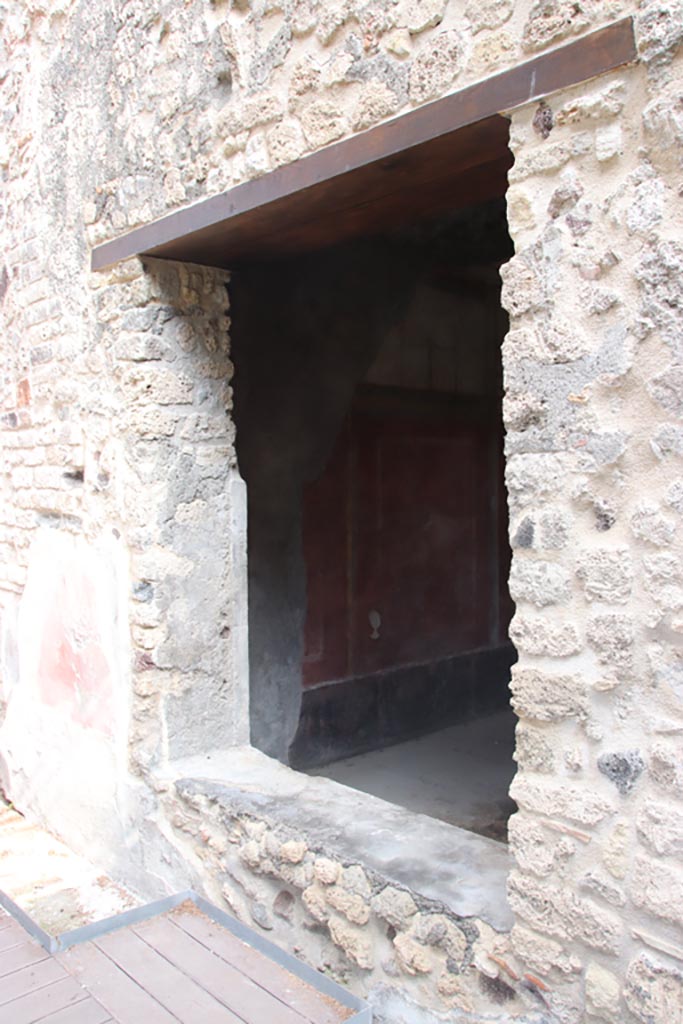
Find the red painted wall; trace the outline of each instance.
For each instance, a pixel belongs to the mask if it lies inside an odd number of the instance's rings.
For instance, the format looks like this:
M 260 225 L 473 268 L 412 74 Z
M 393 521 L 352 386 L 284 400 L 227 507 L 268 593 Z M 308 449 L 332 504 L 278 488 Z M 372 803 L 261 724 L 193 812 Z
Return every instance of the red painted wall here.
M 406 665 L 433 662 L 452 655 L 505 642 L 510 609 L 501 606 L 501 509 L 505 523 L 500 465 L 501 438 L 499 424 L 408 411 L 352 412 L 347 419 L 323 475 L 304 489 L 303 532 L 308 594 L 303 673 L 304 686 L 345 679 Z

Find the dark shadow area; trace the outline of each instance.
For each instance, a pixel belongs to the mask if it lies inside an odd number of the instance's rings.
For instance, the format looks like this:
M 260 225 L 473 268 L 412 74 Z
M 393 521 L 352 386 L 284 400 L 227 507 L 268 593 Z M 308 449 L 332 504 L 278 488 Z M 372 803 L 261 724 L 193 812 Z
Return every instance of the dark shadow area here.
M 502 713 L 502 732 L 513 737 L 507 685 L 514 653 L 507 636 L 511 607 L 506 585 L 509 563 L 503 459 L 501 343 L 508 323 L 500 304 L 499 266 L 512 255 L 503 200 L 494 200 L 415 227 L 283 261 L 240 268 L 231 284 L 238 459 L 248 490 L 249 609 L 252 743 L 294 767 L 310 769 Z M 496 796 L 505 801 L 509 777 Z

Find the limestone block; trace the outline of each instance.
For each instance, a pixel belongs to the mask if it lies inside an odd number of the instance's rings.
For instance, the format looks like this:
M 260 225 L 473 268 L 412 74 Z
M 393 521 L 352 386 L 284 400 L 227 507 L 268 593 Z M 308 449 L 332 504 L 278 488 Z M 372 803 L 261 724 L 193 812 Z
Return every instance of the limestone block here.
M 166 348 L 165 339 L 158 335 L 150 332 L 135 333 L 130 331 L 122 331 L 117 334 L 114 349 L 115 357 L 120 360 L 133 362 L 162 359 L 165 354 Z
M 532 6 L 523 31 L 522 46 L 525 51 L 532 52 L 542 49 L 567 37 L 583 31 L 590 25 L 592 18 L 592 5 L 589 0 L 538 0 Z
M 370 915 L 369 905 L 357 894 L 351 892 L 337 884 L 325 888 L 325 897 L 328 904 L 334 909 L 340 912 L 351 922 L 358 925 L 363 925 L 368 922 Z
M 655 959 L 651 954 L 640 954 L 631 961 L 627 970 L 624 994 L 626 1003 L 629 1009 L 642 1024 L 672 1024 L 683 1019 L 683 973 L 678 969 Z
M 662 220 L 664 216 L 666 197 L 666 188 L 662 179 L 654 176 L 652 168 L 648 167 L 638 172 L 638 180 L 635 186 L 632 198 L 628 205 L 626 212 L 626 225 L 630 233 L 639 233 L 647 237 L 651 236 L 653 231 Z M 597 151 L 597 134 L 596 136 L 596 153 Z
M 568 542 L 571 523 L 570 517 L 559 508 L 550 508 L 541 513 L 539 517 L 539 546 L 544 549 L 553 550 L 560 550 L 565 548 Z
M 659 547 L 668 545 L 674 540 L 676 525 L 674 521 L 663 514 L 657 506 L 648 502 L 643 502 L 633 511 L 630 521 L 631 529 L 636 537 Z
M 251 839 L 261 842 L 264 838 L 267 831 L 267 826 L 265 822 L 258 821 L 244 820 L 242 826 L 246 835 Z
M 332 0 L 326 4 L 321 15 L 315 35 L 323 46 L 330 46 L 340 28 L 347 22 L 351 15 L 351 4 L 346 0 Z
M 447 0 L 410 0 L 406 10 L 405 21 L 410 35 L 416 35 L 427 29 L 437 26 L 443 19 L 447 4 Z
M 667 551 L 644 557 L 642 562 L 644 572 L 645 588 L 655 602 L 663 609 L 677 611 L 683 608 L 683 573 L 680 561 L 673 553 Z
M 556 769 L 556 754 L 553 744 L 546 738 L 541 730 L 533 727 L 526 723 L 519 723 L 516 732 L 516 741 L 515 758 L 520 768 L 526 769 L 543 774 L 552 774 Z
M 514 257 L 503 266 L 500 271 L 503 284 L 501 296 L 502 303 L 513 318 L 528 312 L 537 311 L 545 304 L 546 298 L 544 284 L 536 268 L 532 267 L 526 259 L 518 255 Z
M 683 917 L 683 875 L 679 868 L 675 868 L 656 860 L 641 855 L 636 858 L 630 894 L 635 905 L 662 919 L 679 925 Z
M 587 890 L 599 896 L 608 903 L 616 907 L 621 907 L 625 905 L 626 901 L 626 895 L 622 888 L 616 885 L 604 876 L 595 871 L 590 871 L 581 877 L 579 884 L 580 890 Z
M 349 80 L 349 72 L 355 63 L 354 54 L 343 51 L 339 51 L 330 62 L 325 64 L 322 74 L 322 82 L 323 88 L 328 88 L 332 86 L 339 85 Z
M 643 111 L 642 119 L 647 141 L 647 151 L 651 161 L 660 169 L 672 173 L 676 173 L 683 157 L 683 94 L 677 92 L 674 96 L 657 97 L 648 104 Z
M 674 805 L 655 802 L 648 802 L 641 810 L 637 819 L 637 830 L 640 840 L 656 854 L 664 856 L 673 856 L 683 859 L 683 811 Z
M 537 932 L 549 934 L 561 940 L 576 939 L 595 949 L 612 953 L 618 950 L 622 930 L 620 920 L 591 900 L 578 898 L 572 891 L 540 882 L 514 870 L 510 876 L 508 888 L 509 901 L 512 909 Z
M 514 0 L 468 0 L 465 9 L 465 16 L 469 21 L 473 35 L 485 29 L 496 29 L 505 23 L 510 17 L 514 9 Z
M 513 618 L 510 628 L 510 637 L 517 648 L 524 653 L 535 656 L 542 655 L 553 657 L 567 657 L 579 652 L 583 645 L 576 626 L 572 623 L 555 624 L 547 622 L 545 618 L 518 614 Z
M 416 104 L 423 103 L 448 89 L 461 70 L 463 48 L 460 34 L 453 29 L 430 38 L 429 43 L 415 56 L 410 71 L 409 92 L 412 102 Z
M 546 403 L 544 398 L 530 392 L 524 393 L 509 392 L 504 396 L 503 407 L 504 420 L 508 431 L 523 431 L 535 426 L 542 425 L 546 419 Z
M 558 866 L 575 854 L 575 843 L 567 837 L 551 841 L 547 832 L 540 822 L 523 814 L 514 814 L 509 821 L 509 842 L 517 863 L 521 870 L 540 877 L 546 877 L 552 874 Z
M 594 962 L 588 966 L 586 973 L 586 1002 L 589 1012 L 609 1021 L 618 1021 L 621 987 L 618 979 L 615 975 L 598 964 Z
M 516 664 L 512 670 L 510 688 L 512 692 L 512 707 L 520 717 L 544 721 L 554 721 L 572 717 L 583 719 L 587 713 L 588 705 L 586 684 L 579 676 L 550 674 L 534 669 L 525 669 Z
M 151 368 L 144 365 L 136 365 L 125 372 L 122 377 L 121 384 L 128 402 L 153 403 L 161 405 L 192 403 L 193 398 L 194 384 L 186 374 L 177 374 L 164 366 Z
M 525 774 L 518 774 L 513 781 L 510 790 L 510 795 L 522 808 L 536 813 L 550 814 L 584 825 L 594 825 L 615 812 L 615 807 L 613 803 L 598 795 L 588 786 L 569 785 L 565 783 L 531 779 Z
M 411 895 L 403 890 L 398 889 L 391 886 L 387 886 L 371 899 L 371 907 L 374 913 L 398 930 L 404 930 L 408 927 L 410 920 L 417 912 L 417 907 Z
M 587 636 L 589 644 L 596 651 L 600 663 L 623 672 L 629 672 L 632 668 L 632 648 L 634 640 L 634 632 L 632 620 L 626 615 L 601 614 L 593 616 L 589 621 Z
M 655 329 L 670 347 L 675 357 L 674 363 L 661 374 L 650 381 L 648 388 L 653 398 L 675 416 L 680 417 L 683 409 L 683 368 L 681 364 L 681 346 L 679 309 L 683 296 L 683 246 L 676 241 L 668 240 L 650 243 L 644 250 L 634 272 L 641 290 L 640 332 L 644 334 Z M 649 182 L 646 177 L 645 186 L 647 194 Z
M 622 112 L 625 99 L 625 82 L 617 81 L 603 89 L 574 97 L 566 102 L 556 111 L 555 122 L 558 126 L 570 124 L 574 125 L 586 121 L 611 119 Z
M 548 143 L 542 150 L 532 150 L 522 156 L 520 156 L 509 172 L 509 180 L 514 183 L 518 183 L 538 175 L 546 175 L 555 174 L 563 168 L 571 159 L 574 154 L 572 145 L 567 142 L 563 141 L 552 144 Z
M 295 161 L 305 152 L 306 144 L 300 123 L 295 118 L 285 118 L 266 132 L 266 140 L 271 162 L 276 167 Z
M 511 939 L 513 950 L 522 962 L 542 975 L 547 974 L 553 969 L 557 969 L 563 974 L 573 974 L 581 970 L 581 960 L 575 955 L 569 954 L 561 944 L 545 935 L 539 934 L 519 923 L 515 923 L 511 933 Z
M 424 946 L 420 945 L 404 933 L 398 933 L 393 941 L 400 967 L 407 973 L 413 975 L 430 973 L 434 966 L 434 958 L 427 951 Z
M 628 600 L 632 591 L 633 571 L 629 549 L 621 548 L 618 549 L 587 549 L 580 554 L 577 575 L 582 582 L 586 598 L 590 601 L 596 601 L 612 604 L 622 604 Z
M 509 579 L 510 594 L 515 602 L 525 602 L 541 607 L 563 603 L 570 597 L 570 578 L 567 570 L 557 563 L 523 560 L 517 557 L 513 562 Z
M 306 908 L 314 919 L 320 923 L 324 923 L 329 920 L 331 912 L 327 903 L 324 889 L 318 885 L 311 885 L 302 892 L 302 899 Z
M 671 366 L 663 373 L 653 378 L 648 386 L 651 395 L 666 411 L 678 417 L 683 417 L 683 367 Z M 673 442 L 676 443 L 676 437 Z
M 588 353 L 590 346 L 588 338 L 578 329 L 576 324 L 571 324 L 565 319 L 557 315 L 553 315 L 552 319 L 547 320 L 541 319 L 535 329 L 536 341 L 535 351 L 537 357 L 541 362 L 553 364 L 570 363 L 583 357 Z
M 648 765 L 648 774 L 655 782 L 663 788 L 683 796 L 683 752 L 680 745 L 661 740 L 651 747 Z
M 630 864 L 630 827 L 625 821 L 619 821 L 611 831 L 602 847 L 602 859 L 605 866 L 613 877 L 621 880 L 626 877 Z
M 315 859 L 313 871 L 316 879 L 324 885 L 332 885 L 338 881 L 342 870 L 341 865 L 336 861 L 323 857 L 319 857 Z
M 313 0 L 299 0 L 294 7 L 292 11 L 292 33 L 297 38 L 305 37 L 315 30 L 318 19 L 318 13 L 317 6 Z
M 490 74 L 494 69 L 513 61 L 516 49 L 516 42 L 509 33 L 504 31 L 483 37 L 475 43 L 467 66 L 474 74 L 481 75 Z
M 384 40 L 384 47 L 387 52 L 400 59 L 404 59 L 410 56 L 412 51 L 411 37 L 407 29 L 399 28 L 391 32 Z
M 465 987 L 460 976 L 452 973 L 447 970 L 443 970 L 439 977 L 437 985 L 438 992 L 447 999 L 464 995 Z
M 262 131 L 258 131 L 251 134 L 245 147 L 244 156 L 244 164 L 247 175 L 251 178 L 257 177 L 266 173 L 270 168 L 269 157 L 265 133 Z
M 306 56 L 293 65 L 289 85 L 290 92 L 293 97 L 299 97 L 315 90 L 318 84 L 321 74 L 320 69 L 310 56 Z
M 606 162 L 622 154 L 624 145 L 622 129 L 620 123 L 613 123 L 599 126 L 596 130 L 595 139 L 595 151 L 598 161 L 602 163 Z
M 374 970 L 375 960 L 371 940 L 356 927 L 350 924 L 345 919 L 332 916 L 329 921 L 330 934 L 335 944 L 340 947 L 349 958 L 361 968 L 365 970 Z
M 326 99 L 319 99 L 312 102 L 301 110 L 300 119 L 304 135 L 309 145 L 316 148 L 324 146 L 337 139 L 346 132 L 346 121 L 344 115 L 334 103 Z
M 279 853 L 281 859 L 292 864 L 298 864 L 303 860 L 307 850 L 307 845 L 304 841 L 298 840 L 289 840 L 281 845 Z
M 516 500 L 532 500 L 541 495 L 559 493 L 568 486 L 568 476 L 573 466 L 572 457 L 563 453 L 527 453 L 514 455 L 507 459 L 506 474 L 506 483 L 511 496 Z
M 256 868 L 260 866 L 262 856 L 259 844 L 256 840 L 250 840 L 240 848 L 239 855 L 241 860 L 251 868 Z
M 639 55 L 641 60 L 655 68 L 669 63 L 683 43 L 683 2 L 679 0 L 645 0 L 640 6 L 636 27 Z
M 671 483 L 667 490 L 665 498 L 667 504 L 679 514 L 683 516 L 683 479 L 679 478 Z
M 369 82 L 364 88 L 351 115 L 352 126 L 357 130 L 362 130 L 390 115 L 396 111 L 398 104 L 396 93 L 383 82 Z
M 520 187 L 509 187 L 506 198 L 508 221 L 512 235 L 525 230 L 532 230 L 537 226 L 537 221 L 533 206 L 532 198 L 528 191 Z
M 279 95 L 271 93 L 258 95 L 252 99 L 248 99 L 238 105 L 231 105 L 219 119 L 218 124 L 219 129 L 227 134 L 235 134 L 281 120 L 285 113 L 285 105 L 283 99 Z

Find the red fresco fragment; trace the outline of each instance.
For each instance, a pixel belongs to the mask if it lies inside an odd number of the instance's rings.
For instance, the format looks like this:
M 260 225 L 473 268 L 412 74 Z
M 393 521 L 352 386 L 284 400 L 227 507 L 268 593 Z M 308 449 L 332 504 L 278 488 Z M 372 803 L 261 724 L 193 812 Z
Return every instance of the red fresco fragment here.
M 96 594 L 92 581 L 80 572 L 66 578 L 63 574 L 56 584 L 51 612 L 44 625 L 38 674 L 38 684 L 40 696 L 44 703 L 67 711 L 72 720 L 86 728 L 95 729 L 109 736 L 113 734 L 112 680 L 108 661 L 102 649 L 96 621 Z
M 30 383 L 28 379 L 22 379 L 17 386 L 17 404 L 19 408 L 29 406 L 31 399 L 31 394 Z

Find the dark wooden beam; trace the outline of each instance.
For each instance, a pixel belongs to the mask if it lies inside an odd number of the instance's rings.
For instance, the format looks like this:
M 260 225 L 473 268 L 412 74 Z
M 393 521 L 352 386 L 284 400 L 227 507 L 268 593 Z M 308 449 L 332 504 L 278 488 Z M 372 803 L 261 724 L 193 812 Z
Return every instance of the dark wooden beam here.
M 229 267 L 241 261 L 313 248 L 390 226 L 401 209 L 412 217 L 473 201 L 471 195 L 488 198 L 490 189 L 505 191 L 501 177 L 510 163 L 503 120 L 499 113 L 591 78 L 637 59 L 632 19 L 627 18 L 531 60 L 236 187 L 179 210 L 92 249 L 92 267 L 95 271 L 137 254 Z M 432 204 L 419 194 L 421 188 L 433 189 Z M 489 186 L 477 174 L 476 167 L 486 168 Z

